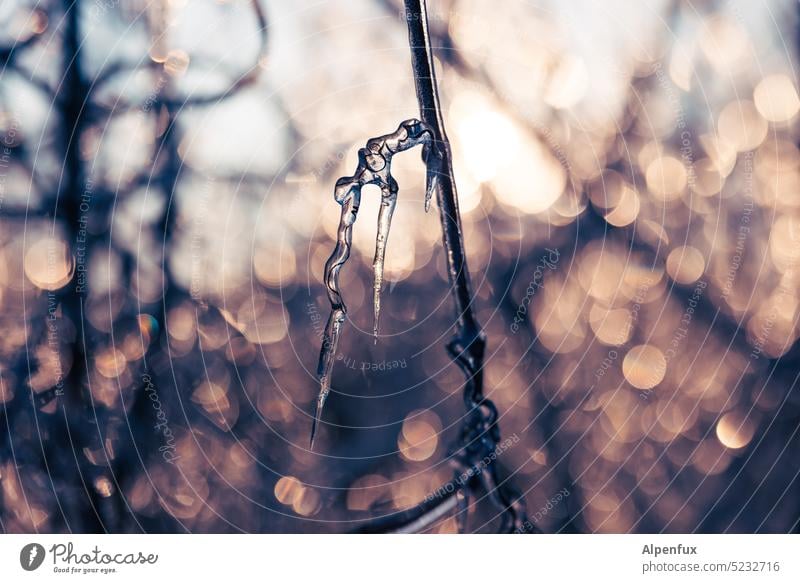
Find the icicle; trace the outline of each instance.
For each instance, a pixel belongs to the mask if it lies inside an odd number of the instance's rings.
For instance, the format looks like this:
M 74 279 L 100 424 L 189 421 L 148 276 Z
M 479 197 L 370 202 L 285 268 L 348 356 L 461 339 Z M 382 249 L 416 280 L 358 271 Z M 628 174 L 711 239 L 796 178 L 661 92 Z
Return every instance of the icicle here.
M 340 335 L 342 325 L 345 319 L 345 311 L 343 307 L 332 309 L 324 334 L 323 346 L 319 364 L 318 373 L 320 384 L 320 391 L 317 400 L 310 438 L 310 447 L 313 447 L 317 427 L 320 421 L 325 402 L 330 391 L 330 379 L 336 352 L 336 348 Z
M 341 179 L 337 182 L 335 195 L 342 208 L 337 234 L 337 240 L 335 248 L 325 265 L 324 279 L 329 300 L 331 304 L 331 312 L 324 332 L 317 371 L 320 387 L 310 438 L 310 447 L 313 447 L 317 426 L 320 421 L 325 402 L 330 391 L 330 380 L 342 327 L 346 316 L 346 307 L 341 296 L 339 286 L 339 272 L 349 257 L 352 245 L 352 231 L 360 204 L 361 186 L 357 183 L 345 182 Z
M 393 179 L 389 188 L 382 189 L 382 198 L 379 212 L 375 254 L 373 262 L 374 279 L 373 286 L 373 302 L 374 316 L 373 329 L 374 343 L 377 344 L 378 336 L 380 311 L 381 307 L 380 300 L 383 279 L 385 254 L 392 218 L 397 200 L 397 186 Z
M 339 272 L 349 257 L 352 245 L 352 231 L 360 203 L 362 186 L 373 184 L 381 188 L 382 196 L 373 266 L 374 271 L 373 298 L 374 317 L 373 332 L 377 343 L 381 291 L 386 247 L 397 198 L 398 186 L 391 174 L 391 160 L 393 155 L 421 144 L 425 148 L 423 155 L 427 165 L 425 209 L 429 209 L 432 192 L 436 187 L 438 165 L 434 163 L 435 155 L 431 146 L 432 134 L 429 128 L 420 121 L 412 119 L 402 122 L 395 132 L 369 140 L 364 148 L 360 149 L 358 167 L 353 176 L 340 178 L 336 184 L 334 195 L 336 200 L 342 207 L 335 248 L 325 266 L 324 280 L 332 310 L 325 329 L 318 367 L 320 387 L 311 433 L 311 447 L 313 442 L 326 400 L 330 392 L 331 376 L 342 327 L 346 318 L 346 307 L 342 299 L 339 286 Z
M 426 164 L 426 184 L 424 208 L 426 213 L 430 210 L 432 196 L 438 187 L 438 176 L 441 169 L 441 158 L 433 146 L 426 144 L 423 148 L 423 160 Z

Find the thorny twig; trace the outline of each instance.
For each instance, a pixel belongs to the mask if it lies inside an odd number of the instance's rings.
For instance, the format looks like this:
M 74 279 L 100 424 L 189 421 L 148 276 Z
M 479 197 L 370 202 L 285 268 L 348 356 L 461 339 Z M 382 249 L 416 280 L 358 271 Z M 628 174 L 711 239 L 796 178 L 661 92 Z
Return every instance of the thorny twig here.
M 339 271 L 349 257 L 353 227 L 360 202 L 361 188 L 367 184 L 377 184 L 382 189 L 382 203 L 378 221 L 378 236 L 376 245 L 374 295 L 376 337 L 382 279 L 383 259 L 392 213 L 396 202 L 397 185 L 390 173 L 391 155 L 419 144 L 424 145 L 423 156 L 427 169 L 426 211 L 432 191 L 436 192 L 440 214 L 450 282 L 456 311 L 456 334 L 446 346 L 450 355 L 465 374 L 464 399 L 468 411 L 452 457 L 458 474 L 469 479 L 454 479 L 416 507 L 374 522 L 361 529 L 370 532 L 421 532 L 456 508 L 460 531 L 464 530 L 470 495 L 480 486 L 502 515 L 500 530 L 504 532 L 527 532 L 535 529 L 527 519 L 522 499 L 509 485 L 498 480 L 494 453 L 500 438 L 495 404 L 483 395 L 483 361 L 486 339 L 473 311 L 471 286 L 464 247 L 451 155 L 439 102 L 424 0 L 405 0 L 405 9 L 416 91 L 422 121 L 410 120 L 402 123 L 395 133 L 370 140 L 359 153 L 359 165 L 355 175 L 337 180 L 335 197 L 342 207 L 336 247 L 325 267 L 325 281 L 332 308 L 324 336 L 319 365 L 320 389 L 311 435 L 312 444 L 321 412 L 330 390 L 330 377 L 338 341 L 346 311 L 338 286 Z

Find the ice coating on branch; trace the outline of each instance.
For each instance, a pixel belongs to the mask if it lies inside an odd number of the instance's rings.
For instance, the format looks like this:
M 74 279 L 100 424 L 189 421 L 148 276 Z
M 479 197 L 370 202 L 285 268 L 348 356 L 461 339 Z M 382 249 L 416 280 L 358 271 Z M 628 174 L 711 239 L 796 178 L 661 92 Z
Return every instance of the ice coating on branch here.
M 339 285 L 339 272 L 349 258 L 352 245 L 352 231 L 359 207 L 362 187 L 373 184 L 381 188 L 381 204 L 379 212 L 375 254 L 373 262 L 374 279 L 373 292 L 374 321 L 373 328 L 374 339 L 377 343 L 380 309 L 380 298 L 383 280 L 385 253 L 398 193 L 398 184 L 391 174 L 391 162 L 393 155 L 419 145 L 423 145 L 423 158 L 427 165 L 426 179 L 425 210 L 428 211 L 433 191 L 437 188 L 437 179 L 440 158 L 433 143 L 433 135 L 429 127 L 415 118 L 401 123 L 395 132 L 370 139 L 358 153 L 358 166 L 353 176 L 343 177 L 336 182 L 334 196 L 342 208 L 335 247 L 325 266 L 324 280 L 331 307 L 331 312 L 324 332 L 317 371 L 320 387 L 311 433 L 311 447 L 313 442 L 326 400 L 330 392 L 331 375 L 336 356 L 336 350 L 347 310 L 341 295 Z

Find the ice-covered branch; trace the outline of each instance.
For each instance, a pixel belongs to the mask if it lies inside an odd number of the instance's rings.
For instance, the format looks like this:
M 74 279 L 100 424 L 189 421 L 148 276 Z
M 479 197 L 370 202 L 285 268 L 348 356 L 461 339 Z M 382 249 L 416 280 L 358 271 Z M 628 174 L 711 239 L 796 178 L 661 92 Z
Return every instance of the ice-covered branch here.
M 500 530 L 507 532 L 530 532 L 522 499 L 507 483 L 499 481 L 495 463 L 475 464 L 492 452 L 500 440 L 496 407 L 483 393 L 483 361 L 486 339 L 474 313 L 471 286 L 464 247 L 452 161 L 437 91 L 425 4 L 423 0 L 405 0 L 405 6 L 416 91 L 421 121 L 411 120 L 402 123 L 396 132 L 370 140 L 359 152 L 359 164 L 354 176 L 338 179 L 334 196 L 342 207 L 336 246 L 325 267 L 325 283 L 332 310 L 325 329 L 318 367 L 320 388 L 311 435 L 312 444 L 325 402 L 330 392 L 331 374 L 346 311 L 339 287 L 339 272 L 349 257 L 352 243 L 352 229 L 357 216 L 362 187 L 368 184 L 379 185 L 382 195 L 374 262 L 374 334 L 377 339 L 384 256 L 397 195 L 398 185 L 391 175 L 391 159 L 394 154 L 420 144 L 424 145 L 423 156 L 427 166 L 426 211 L 435 190 L 440 213 L 445 253 L 455 308 L 456 333 L 446 348 L 465 374 L 464 398 L 468 414 L 452 456 L 457 470 L 477 468 L 468 482 L 449 483 L 448 495 L 432 497 L 415 507 L 367 526 L 363 530 L 386 532 L 417 532 L 426 529 L 454 509 L 458 509 L 459 528 L 463 530 L 471 493 L 479 486 L 498 510 L 502 521 Z
M 377 342 L 380 311 L 380 297 L 382 285 L 385 254 L 399 187 L 391 172 L 391 162 L 394 155 L 419 145 L 423 145 L 423 154 L 428 166 L 425 202 L 425 209 L 429 208 L 431 194 L 436 187 L 437 181 L 436 171 L 439 165 L 434 162 L 430 146 L 433 134 L 427 125 L 415 119 L 403 121 L 393 133 L 370 139 L 358 154 L 358 167 L 353 175 L 340 178 L 336 184 L 334 194 L 336 200 L 342 207 L 335 248 L 325 266 L 324 280 L 331 307 L 331 312 L 325 330 L 319 359 L 318 372 L 320 388 L 311 434 L 312 446 L 325 402 L 330 392 L 330 380 L 341 330 L 346 317 L 346 309 L 339 286 L 339 272 L 349 258 L 352 244 L 352 230 L 359 208 L 362 188 L 367 185 L 377 185 L 381 191 L 381 204 L 379 212 L 375 254 L 373 263 L 374 275 L 373 293 L 374 311 L 373 333 Z

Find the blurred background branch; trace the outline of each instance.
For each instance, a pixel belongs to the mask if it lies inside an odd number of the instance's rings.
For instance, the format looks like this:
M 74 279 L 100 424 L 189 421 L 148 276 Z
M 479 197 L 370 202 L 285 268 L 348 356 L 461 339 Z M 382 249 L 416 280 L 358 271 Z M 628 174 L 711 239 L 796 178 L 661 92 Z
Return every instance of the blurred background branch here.
M 393 170 L 401 187 L 386 267 L 384 337 L 372 345 L 368 287 L 374 243 L 370 229 L 354 231 L 354 254 L 346 280 L 354 331 L 343 345 L 320 452 L 306 449 L 324 290 L 320 275 L 337 227 L 329 185 L 353 165 L 362 138 L 417 114 L 416 95 L 409 81 L 405 7 L 400 1 L 312 2 L 227 1 L 43 2 L 12 0 L 0 5 L 0 454 L 0 527 L 5 532 L 58 531 L 350 531 L 378 520 L 453 533 L 468 506 L 470 531 L 496 531 L 503 513 L 478 498 L 458 498 L 449 449 L 465 420 L 461 371 L 439 349 L 453 331 L 447 254 L 441 250 L 439 219 L 419 212 L 425 176 L 415 156 L 398 157 Z M 474 316 L 487 332 L 482 393 L 494 403 L 508 446 L 497 457 L 527 505 L 530 525 L 548 532 L 797 532 L 800 515 L 798 345 L 800 234 L 796 2 L 576 2 L 504 3 L 502 9 L 474 0 L 442 0 L 429 4 L 429 31 L 452 152 L 464 247 L 469 254 Z M 436 499 L 442 515 L 414 505 L 452 482 L 452 492 Z M 365 194 L 362 215 L 375 216 L 378 197 Z

